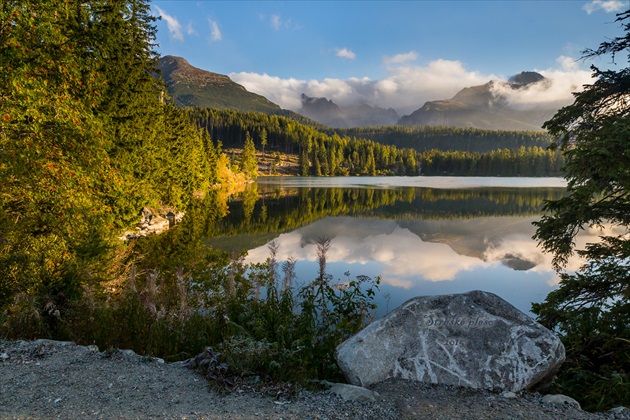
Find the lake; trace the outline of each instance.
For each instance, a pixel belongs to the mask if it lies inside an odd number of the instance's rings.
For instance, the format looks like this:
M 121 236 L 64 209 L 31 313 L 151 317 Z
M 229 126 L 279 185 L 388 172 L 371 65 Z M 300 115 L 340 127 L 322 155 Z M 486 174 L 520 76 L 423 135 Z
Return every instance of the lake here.
M 219 220 L 214 234 L 206 242 L 213 247 L 230 251 L 247 251 L 246 262 L 264 262 L 269 256 L 268 244 L 274 239 L 278 245 L 277 259 L 282 262 L 295 257 L 298 284 L 315 279 L 318 269 L 316 242 L 323 237 L 332 241 L 327 257 L 327 271 L 335 280 L 346 281 L 345 273 L 381 278 L 377 316 L 382 316 L 413 296 L 458 293 L 479 289 L 495 293 L 526 313 L 530 313 L 531 302 L 541 302 L 556 286 L 559 279 L 551 265 L 551 256 L 542 252 L 532 238 L 535 231 L 532 222 L 539 219 L 544 201 L 559 198 L 565 193 L 565 181 L 559 178 L 393 177 L 335 177 L 331 178 L 261 177 L 242 193 L 229 199 L 226 215 Z M 578 246 L 595 239 L 597 232 L 586 232 L 577 239 Z M 570 269 L 578 268 L 580 261 L 570 262 Z

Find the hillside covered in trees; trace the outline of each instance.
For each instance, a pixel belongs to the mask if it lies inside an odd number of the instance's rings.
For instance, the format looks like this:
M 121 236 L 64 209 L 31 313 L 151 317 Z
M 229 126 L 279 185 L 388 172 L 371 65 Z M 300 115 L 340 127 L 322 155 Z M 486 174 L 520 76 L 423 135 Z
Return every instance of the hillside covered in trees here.
M 187 111 L 193 122 L 208 133 L 212 138 L 220 140 L 225 147 L 242 147 L 248 135 L 251 135 L 258 150 L 268 153 L 280 152 L 298 155 L 299 175 L 305 176 L 350 175 L 419 175 L 419 169 L 416 152 L 411 149 L 401 149 L 372 141 L 340 136 L 336 134 L 328 134 L 311 126 L 300 123 L 290 118 L 260 113 L 242 113 L 234 111 L 192 108 Z
M 184 208 L 197 196 L 202 196 L 212 184 L 241 181 L 245 178 L 232 172 L 227 158 L 204 131 L 197 129 L 180 109 L 161 100 L 166 87 L 154 75 L 157 69 L 157 56 L 153 49 L 155 36 L 154 19 L 146 0 L 115 2 L 4 1 L 0 7 L 0 190 L 0 312 L 0 321 L 9 322 L 14 315 L 23 324 L 34 323 L 36 331 L 59 328 L 61 324 L 54 315 L 67 310 L 86 285 L 96 285 L 103 280 L 115 278 L 124 267 L 112 262 L 119 257 L 116 234 L 137 221 L 139 211 L 143 206 Z
M 252 137 L 257 149 L 270 157 L 279 152 L 298 156 L 300 176 L 388 175 L 520 176 L 559 176 L 564 162 L 560 153 L 547 149 L 550 139 L 548 135 L 538 132 L 498 131 L 444 127 L 391 127 L 338 130 L 328 130 L 304 124 L 287 117 L 257 113 L 243 113 L 235 111 L 194 108 L 188 108 L 188 114 L 197 126 L 203 129 L 214 139 L 219 139 L 226 148 L 243 147 L 248 134 Z

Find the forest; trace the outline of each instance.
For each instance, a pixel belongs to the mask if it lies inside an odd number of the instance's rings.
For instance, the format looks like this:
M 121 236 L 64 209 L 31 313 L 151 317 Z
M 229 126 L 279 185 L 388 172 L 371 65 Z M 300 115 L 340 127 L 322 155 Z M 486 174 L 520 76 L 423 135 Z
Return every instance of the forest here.
M 503 176 L 532 176 L 536 177 L 561 176 L 564 162 L 560 152 L 548 149 L 550 136 L 539 132 L 508 132 L 438 127 L 393 127 L 374 129 L 325 130 L 320 127 L 307 125 L 283 116 L 223 110 L 193 108 L 186 111 L 197 127 L 204 129 L 213 139 L 219 139 L 225 147 L 242 147 L 249 134 L 252 137 L 257 149 L 272 155 L 277 152 L 298 155 L 300 176 L 402 175 Z M 432 145 L 432 149 L 424 149 L 413 143 L 418 136 L 428 140 L 420 142 L 425 146 Z M 353 135 L 366 135 L 365 139 Z
M 207 132 L 211 138 L 219 139 L 225 147 L 242 147 L 248 135 L 251 135 L 259 151 L 279 152 L 298 155 L 299 175 L 304 176 L 388 175 L 403 175 L 412 176 L 420 174 L 416 151 L 409 149 L 400 149 L 373 141 L 327 134 L 313 127 L 287 117 L 257 113 L 244 113 L 236 111 L 194 108 L 187 111 L 192 121 Z
M 7 313 L 13 305 L 33 305 L 33 310 L 45 313 L 44 307 L 61 308 L 77 297 L 84 285 L 110 275 L 112 240 L 121 229 L 135 223 L 141 206 L 165 206 L 184 207 L 214 184 L 243 181 L 243 176 L 232 172 L 225 156 L 204 131 L 197 129 L 182 111 L 162 100 L 166 88 L 155 75 L 157 54 L 153 51 L 155 31 L 149 5 L 144 1 L 79 3 L 38 1 L 34 2 L 6 1 L 0 9 L 0 176 L 0 279 L 0 308 Z

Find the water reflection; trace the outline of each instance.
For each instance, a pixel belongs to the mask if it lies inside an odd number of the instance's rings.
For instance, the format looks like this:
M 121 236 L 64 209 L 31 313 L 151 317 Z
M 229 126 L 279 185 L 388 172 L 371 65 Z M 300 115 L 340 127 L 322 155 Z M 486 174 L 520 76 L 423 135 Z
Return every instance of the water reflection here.
M 315 242 L 320 238 L 331 238 L 331 248 L 328 257 L 328 269 L 335 278 L 344 279 L 343 273 L 349 271 L 354 275 L 381 276 L 383 285 L 379 310 L 382 314 L 415 295 L 463 292 L 475 289 L 492 291 L 507 299 L 522 310 L 529 311 L 532 301 L 541 301 L 555 285 L 555 274 L 551 268 L 550 257 L 542 253 L 531 238 L 534 232 L 531 222 L 537 219 L 544 201 L 561 197 L 565 189 L 557 187 L 558 180 L 532 188 L 518 179 L 519 187 L 507 187 L 506 179 L 500 179 L 501 186 L 477 187 L 486 184 L 494 185 L 498 179 L 476 178 L 473 186 L 470 179 L 460 178 L 462 185 L 455 184 L 453 179 L 431 179 L 432 184 L 423 187 L 398 185 L 390 179 L 317 179 L 291 178 L 265 180 L 253 185 L 227 203 L 227 215 L 216 222 L 208 233 L 210 245 L 230 251 L 248 251 L 247 262 L 263 262 L 268 256 L 267 244 L 274 239 L 279 243 L 278 259 L 284 261 L 291 257 L 297 258 L 297 275 L 302 282 L 311 281 L 317 274 L 317 255 Z
M 488 217 L 448 220 L 384 220 L 336 217 L 321 220 L 291 232 L 279 235 L 276 239 L 279 245 L 278 259 L 285 260 L 291 257 L 297 258 L 300 278 L 313 278 L 317 267 L 316 240 L 321 237 L 332 238 L 328 259 L 330 272 L 339 279 L 345 271 L 373 276 L 382 276 L 382 292 L 390 295 L 390 308 L 397 306 L 410 297 L 423 294 L 459 293 L 479 288 L 496 293 L 528 313 L 532 301 L 541 301 L 555 286 L 557 279 L 551 265 L 551 256 L 542 253 L 531 238 L 535 230 L 531 223 L 537 217 Z M 247 261 L 263 262 L 269 254 L 265 245 L 249 250 Z M 587 232 L 579 237 L 579 245 L 596 240 L 597 232 Z M 572 268 L 577 268 L 580 263 L 579 259 L 572 259 Z
M 226 199 L 222 212 L 200 222 L 192 219 L 202 217 L 201 211 L 184 223 L 204 227 L 194 229 L 181 226 L 182 231 L 202 233 L 206 243 L 214 248 L 248 253 L 247 262 L 263 262 L 268 256 L 267 244 L 275 239 L 279 245 L 277 260 L 284 261 L 293 256 L 297 261 L 296 269 L 299 281 L 305 282 L 316 278 L 318 268 L 315 242 L 322 237 L 331 239 L 327 270 L 337 279 L 343 279 L 346 270 L 355 275 L 381 276 L 382 282 L 378 315 L 383 314 L 415 295 L 457 293 L 478 289 L 496 293 L 527 313 L 533 302 L 541 302 L 558 281 L 551 265 L 551 256 L 543 254 L 531 238 L 535 230 L 531 223 L 538 219 L 544 201 L 560 198 L 564 193 L 560 180 L 535 179 L 529 184 L 522 179 L 514 180 L 514 188 L 506 178 L 404 179 L 399 186 L 393 178 L 330 179 L 275 178 L 260 181 L 239 194 Z M 578 238 L 578 247 L 596 239 L 598 232 L 587 232 Z M 581 262 L 572 259 L 570 268 L 576 269 Z

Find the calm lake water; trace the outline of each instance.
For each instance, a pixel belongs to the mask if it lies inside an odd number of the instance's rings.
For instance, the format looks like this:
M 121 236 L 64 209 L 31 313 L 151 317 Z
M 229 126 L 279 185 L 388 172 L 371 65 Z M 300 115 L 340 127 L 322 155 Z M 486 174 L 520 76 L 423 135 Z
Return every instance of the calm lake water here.
M 337 280 L 344 281 L 346 273 L 381 277 L 377 316 L 382 316 L 413 296 L 458 293 L 479 289 L 495 293 L 526 313 L 530 313 L 531 303 L 542 301 L 556 286 L 558 277 L 551 267 L 551 256 L 543 253 L 531 238 L 536 229 L 531 223 L 539 218 L 544 200 L 560 198 L 565 192 L 565 181 L 558 178 L 352 177 L 334 178 L 262 177 L 239 196 L 229 199 L 227 216 L 220 220 L 216 236 L 207 239 L 211 246 L 234 251 L 248 250 L 246 262 L 263 262 L 269 255 L 268 245 L 273 239 L 279 244 L 278 259 L 281 263 L 291 257 L 296 258 L 297 284 L 315 279 L 318 270 L 316 241 L 321 238 L 331 239 L 331 245 L 327 257 L 327 271 Z M 578 238 L 578 245 L 594 239 L 597 232 L 586 232 Z M 581 262 L 573 260 L 568 268 L 577 268 Z

